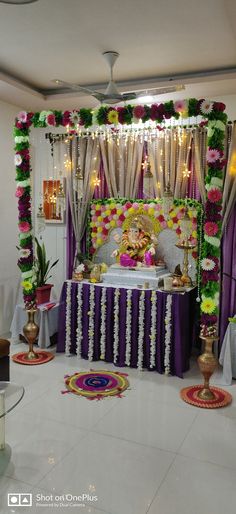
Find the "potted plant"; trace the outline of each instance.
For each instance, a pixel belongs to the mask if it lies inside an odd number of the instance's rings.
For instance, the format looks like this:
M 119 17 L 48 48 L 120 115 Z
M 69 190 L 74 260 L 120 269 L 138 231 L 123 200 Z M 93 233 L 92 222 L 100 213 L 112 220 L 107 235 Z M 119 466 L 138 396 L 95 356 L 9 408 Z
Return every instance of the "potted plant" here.
M 51 278 L 50 272 L 52 269 L 58 263 L 59 259 L 50 264 L 50 260 L 47 260 L 45 247 L 44 243 L 40 244 L 37 238 L 35 236 L 36 248 L 36 255 L 34 265 L 35 276 L 36 290 L 36 300 L 37 304 L 48 303 L 50 299 L 51 289 L 54 285 L 46 282 Z

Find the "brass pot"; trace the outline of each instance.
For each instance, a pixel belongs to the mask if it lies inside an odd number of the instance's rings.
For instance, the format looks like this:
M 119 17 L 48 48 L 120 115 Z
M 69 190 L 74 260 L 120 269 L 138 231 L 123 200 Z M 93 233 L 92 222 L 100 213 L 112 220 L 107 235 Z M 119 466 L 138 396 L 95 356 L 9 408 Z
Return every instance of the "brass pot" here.
M 30 360 L 40 358 L 37 356 L 39 355 L 34 352 L 33 348 L 33 344 L 34 344 L 39 332 L 39 328 L 37 324 L 36 324 L 34 320 L 34 316 L 37 311 L 37 310 L 32 308 L 32 309 L 27 310 L 28 320 L 26 324 L 24 325 L 23 329 L 23 333 L 29 345 L 29 350 L 27 355 L 27 359 Z
M 201 338 L 204 342 L 205 346 L 203 354 L 198 357 L 198 364 L 201 372 L 204 378 L 204 384 L 203 388 L 199 391 L 198 395 L 201 399 L 206 401 L 211 400 L 215 398 L 214 392 L 210 389 L 209 382 L 212 375 L 217 367 L 218 362 L 214 355 L 212 351 L 213 342 L 218 339 L 218 337 L 210 336 L 202 336 Z

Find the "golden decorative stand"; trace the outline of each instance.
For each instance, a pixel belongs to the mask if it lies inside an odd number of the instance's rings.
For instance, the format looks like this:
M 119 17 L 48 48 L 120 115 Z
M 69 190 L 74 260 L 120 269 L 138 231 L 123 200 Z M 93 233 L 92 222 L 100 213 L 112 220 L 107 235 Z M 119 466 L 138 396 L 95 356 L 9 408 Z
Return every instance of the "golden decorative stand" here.
M 33 345 L 34 344 L 39 332 L 39 328 L 37 324 L 36 324 L 34 320 L 34 316 L 37 311 L 37 309 L 33 309 L 33 308 L 26 311 L 28 316 L 28 320 L 26 324 L 24 325 L 23 330 L 24 335 L 29 345 L 29 350 L 27 356 L 27 360 L 31 360 L 39 358 L 38 354 L 34 352 Z
M 217 368 L 218 362 L 214 355 L 212 351 L 213 341 L 220 339 L 216 336 L 200 336 L 203 341 L 205 345 L 204 352 L 198 358 L 198 363 L 200 370 L 203 375 L 204 379 L 204 385 L 202 389 L 198 393 L 198 397 L 203 400 L 209 401 L 210 400 L 215 399 L 215 393 L 211 390 L 209 385 L 209 381 L 216 368 Z
M 184 242 L 177 243 L 175 246 L 180 249 L 185 251 L 184 252 L 183 269 L 181 279 L 182 283 L 186 286 L 192 286 L 192 281 L 188 274 L 188 263 L 189 265 L 188 256 L 188 252 L 192 250 L 196 247 L 196 245 L 192 245 L 186 241 L 182 241 Z

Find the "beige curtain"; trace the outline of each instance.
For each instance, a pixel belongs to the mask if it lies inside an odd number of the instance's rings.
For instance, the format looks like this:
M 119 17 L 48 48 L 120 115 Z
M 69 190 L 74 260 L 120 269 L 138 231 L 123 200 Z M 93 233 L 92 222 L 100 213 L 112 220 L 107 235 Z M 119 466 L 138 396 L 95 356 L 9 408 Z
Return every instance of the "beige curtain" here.
M 143 150 L 143 138 L 137 137 L 136 139 L 131 135 L 122 135 L 106 140 L 101 136 L 99 140 L 105 175 L 110 197 L 127 197 L 136 198 L 140 178 Z
M 87 212 L 89 204 L 92 199 L 95 188 L 93 178 L 96 177 L 100 167 L 100 150 L 97 138 L 94 139 L 90 138 L 84 138 L 80 140 L 80 163 L 83 176 L 83 199 L 77 199 L 77 194 L 74 185 L 74 181 L 73 177 L 75 169 L 77 165 L 76 158 L 76 150 L 72 146 L 70 158 L 72 161 L 72 165 L 67 175 L 67 188 L 69 201 L 71 210 L 72 220 L 76 242 L 76 253 L 80 251 L 80 244 L 86 228 Z
M 162 197 L 169 179 L 173 193 L 176 198 L 183 198 L 186 194 L 188 183 L 188 175 L 190 160 L 190 155 L 191 151 L 193 164 L 195 170 L 197 183 L 203 199 L 205 201 L 205 188 L 204 184 L 205 168 L 206 142 L 206 131 L 200 128 L 189 128 L 175 127 L 177 128 L 166 129 L 160 132 L 155 138 L 148 142 L 148 151 L 154 182 L 153 184 L 156 197 Z

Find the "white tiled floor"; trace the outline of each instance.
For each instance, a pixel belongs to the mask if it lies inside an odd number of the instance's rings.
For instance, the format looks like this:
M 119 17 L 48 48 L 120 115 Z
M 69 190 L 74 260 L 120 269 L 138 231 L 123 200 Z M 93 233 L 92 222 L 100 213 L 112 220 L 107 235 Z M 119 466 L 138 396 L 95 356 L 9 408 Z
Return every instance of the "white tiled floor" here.
M 200 410 L 183 403 L 179 396 L 179 390 L 187 385 L 199 383 L 201 379 L 196 364 L 192 362 L 192 367 L 183 380 L 176 377 L 166 377 L 153 372 L 142 372 L 126 369 L 129 375 L 130 387 L 123 399 L 109 398 L 96 403 L 70 394 L 62 395 L 61 391 L 65 389 L 63 379 L 65 374 L 87 369 L 114 369 L 113 365 L 100 362 L 89 363 L 76 357 L 66 357 L 60 353 L 51 363 L 33 367 L 21 366 L 11 362 L 11 380 L 25 386 L 25 398 L 6 419 L 6 438 L 12 449 L 12 457 L 4 476 L 0 477 L 0 513 L 27 512 L 59 513 L 78 512 L 85 514 L 183 514 L 219 514 L 236 511 L 236 385 L 227 388 L 233 395 L 234 401 L 231 407 L 213 411 Z M 70 507 L 40 507 L 36 505 L 36 495 L 59 497 L 67 494 L 78 496 L 84 494 L 97 495 L 97 501 L 85 502 L 85 506 L 73 508 L 73 501 L 69 501 Z M 33 508 L 7 507 L 7 492 L 33 492 Z M 26 347 L 22 346 L 13 347 L 13 353 Z M 69 503 L 64 498 L 56 503 Z

